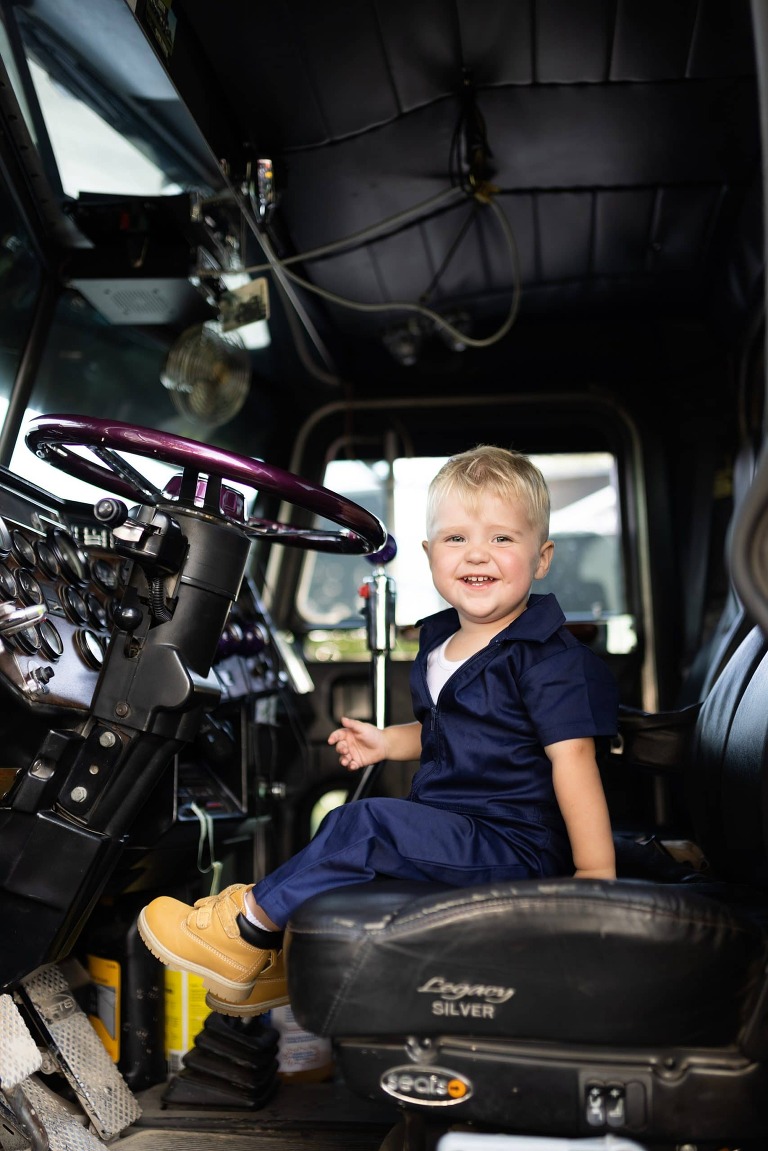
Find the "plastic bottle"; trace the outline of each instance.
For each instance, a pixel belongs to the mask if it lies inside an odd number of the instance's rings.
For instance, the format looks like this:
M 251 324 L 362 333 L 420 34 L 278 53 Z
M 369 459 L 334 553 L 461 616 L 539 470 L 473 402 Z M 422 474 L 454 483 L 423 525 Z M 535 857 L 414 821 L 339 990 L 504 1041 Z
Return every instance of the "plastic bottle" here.
M 281 1079 L 293 1081 L 312 1082 L 323 1082 L 333 1077 L 334 1065 L 330 1039 L 317 1036 L 302 1029 L 295 1019 L 291 1007 L 285 1006 L 271 1010 L 271 1024 L 279 1033 L 278 1050 L 278 1074 Z

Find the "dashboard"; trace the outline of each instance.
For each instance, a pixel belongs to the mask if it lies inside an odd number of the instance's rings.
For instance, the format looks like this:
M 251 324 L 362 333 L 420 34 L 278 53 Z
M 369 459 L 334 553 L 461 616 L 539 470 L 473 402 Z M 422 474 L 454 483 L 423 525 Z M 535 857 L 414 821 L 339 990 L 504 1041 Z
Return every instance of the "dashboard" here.
M 118 553 L 112 532 L 97 520 L 89 505 L 68 503 L 0 468 L 0 701 L 0 741 L 5 749 L 0 759 L 0 797 L 8 791 L 18 770 L 28 765 L 48 728 L 85 729 L 109 644 L 122 633 L 114 627 L 132 563 Z M 247 575 L 223 629 L 212 670 L 220 693 L 220 702 L 205 718 L 200 732 L 175 760 L 175 819 L 192 819 L 195 806 L 220 819 L 259 810 L 275 781 L 275 752 L 268 753 L 296 694 L 308 689 L 300 677 L 307 674 L 274 629 Z

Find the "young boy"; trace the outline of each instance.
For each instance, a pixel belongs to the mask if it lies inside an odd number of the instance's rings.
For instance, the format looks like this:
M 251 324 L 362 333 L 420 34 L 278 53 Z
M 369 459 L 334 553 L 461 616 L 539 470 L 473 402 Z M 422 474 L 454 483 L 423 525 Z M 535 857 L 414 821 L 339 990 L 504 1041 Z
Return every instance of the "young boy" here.
M 202 975 L 210 1007 L 230 1014 L 253 1015 L 287 1000 L 281 951 L 283 930 L 295 908 L 320 891 L 383 876 L 463 885 L 570 874 L 579 877 L 615 879 L 614 849 L 608 812 L 596 760 L 595 739 L 616 734 L 618 703 L 616 683 L 602 660 L 572 637 L 554 595 L 531 595 L 532 583 L 548 574 L 554 548 L 549 532 L 549 493 L 542 474 L 523 454 L 484 445 L 449 459 L 433 480 L 428 494 L 426 551 L 434 586 L 451 607 L 422 621 L 419 652 L 410 675 L 415 721 L 382 729 L 347 717 L 328 739 L 350 771 L 381 761 L 421 759 L 408 799 L 371 798 L 344 805 L 329 814 L 308 846 L 254 886 L 236 885 L 191 907 L 163 896 L 141 912 L 138 929 L 145 943 L 163 962 Z

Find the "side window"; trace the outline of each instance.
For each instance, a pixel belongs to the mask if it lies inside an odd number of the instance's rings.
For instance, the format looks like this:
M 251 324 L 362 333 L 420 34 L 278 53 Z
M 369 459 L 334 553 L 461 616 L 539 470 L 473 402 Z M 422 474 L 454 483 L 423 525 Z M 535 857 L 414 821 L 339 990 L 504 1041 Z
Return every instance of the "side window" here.
M 570 623 L 600 622 L 605 651 L 624 654 L 636 646 L 634 628 L 627 607 L 621 543 L 620 505 L 615 457 L 605 451 L 531 455 L 547 479 L 552 498 L 551 535 L 557 547 L 549 575 L 535 585 L 535 592 L 554 592 Z M 445 606 L 433 587 L 422 548 L 427 488 L 446 457 L 402 457 L 392 461 L 337 460 L 329 463 L 323 481 L 326 486 L 348 496 L 381 518 L 395 537 L 399 551 L 386 570 L 395 582 L 397 642 L 394 658 L 408 658 L 414 647 L 410 630 L 420 618 Z M 362 626 L 360 589 L 373 570 L 366 558 L 306 553 L 298 592 L 297 609 L 305 630 L 305 653 L 309 659 L 321 660 L 366 658 L 365 633 Z

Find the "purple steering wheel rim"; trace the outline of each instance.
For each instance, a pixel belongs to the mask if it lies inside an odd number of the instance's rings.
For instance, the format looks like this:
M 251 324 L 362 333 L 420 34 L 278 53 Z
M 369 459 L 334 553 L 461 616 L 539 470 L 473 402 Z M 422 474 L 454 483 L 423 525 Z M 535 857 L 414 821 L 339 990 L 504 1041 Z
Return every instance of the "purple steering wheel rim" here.
M 349 499 L 277 467 L 209 445 L 162 431 L 114 420 L 67 414 L 49 414 L 34 418 L 26 435 L 26 445 L 40 458 L 75 477 L 108 490 L 127 499 L 146 503 L 146 496 L 118 473 L 66 449 L 78 446 L 123 451 L 216 476 L 231 479 L 279 497 L 295 506 L 315 513 L 333 522 L 342 530 L 324 533 L 269 521 L 256 520 L 238 526 L 255 537 L 320 550 L 339 551 L 351 554 L 365 554 L 378 551 L 387 541 L 386 530 L 377 517 Z

